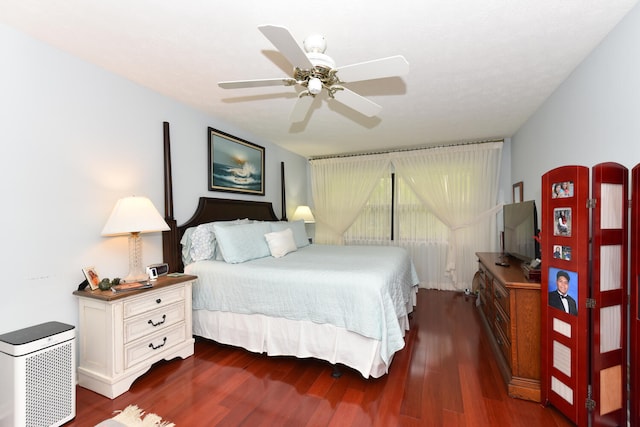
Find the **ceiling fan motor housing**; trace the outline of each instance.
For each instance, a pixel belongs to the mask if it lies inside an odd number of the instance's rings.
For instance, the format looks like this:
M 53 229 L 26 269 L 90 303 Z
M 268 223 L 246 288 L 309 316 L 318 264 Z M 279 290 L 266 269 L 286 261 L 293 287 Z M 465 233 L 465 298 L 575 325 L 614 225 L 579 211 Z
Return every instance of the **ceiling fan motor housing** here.
M 317 34 L 312 34 L 306 38 L 303 42 L 303 47 L 307 53 L 315 52 L 324 53 L 326 49 L 327 45 L 326 40 L 323 35 Z

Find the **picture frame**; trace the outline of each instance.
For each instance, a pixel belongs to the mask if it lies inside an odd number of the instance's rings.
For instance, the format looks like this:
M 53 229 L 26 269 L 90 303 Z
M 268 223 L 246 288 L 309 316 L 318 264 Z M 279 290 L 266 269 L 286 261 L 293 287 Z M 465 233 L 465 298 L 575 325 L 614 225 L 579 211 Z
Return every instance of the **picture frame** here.
M 567 286 L 566 293 L 567 297 L 571 300 L 569 314 L 577 315 L 578 311 L 578 307 L 577 303 L 579 296 L 578 276 L 577 272 L 551 267 L 548 272 L 548 305 L 562 311 L 566 311 L 558 297 L 552 298 L 558 291 L 562 291 L 558 285 L 558 282 L 561 276 L 565 277 Z
M 551 189 L 552 195 L 552 199 L 573 197 L 574 189 L 574 185 L 573 181 L 563 181 L 561 182 L 554 182 Z
M 554 208 L 553 213 L 554 225 L 553 236 L 560 236 L 571 237 L 572 233 L 572 209 L 568 207 L 563 207 L 559 208 Z
M 98 274 L 94 266 L 89 266 L 91 267 L 86 267 L 82 269 L 83 274 L 87 281 L 92 291 L 98 289 L 98 286 L 100 282 L 100 279 Z
M 208 127 L 208 190 L 258 195 L 265 196 L 265 151 L 263 147 L 213 128 Z
M 570 261 L 572 257 L 572 250 L 571 246 L 557 245 L 553 245 L 553 258 L 561 260 Z
M 514 184 L 513 183 L 512 189 L 512 193 L 513 203 L 523 202 L 523 182 L 521 181 Z

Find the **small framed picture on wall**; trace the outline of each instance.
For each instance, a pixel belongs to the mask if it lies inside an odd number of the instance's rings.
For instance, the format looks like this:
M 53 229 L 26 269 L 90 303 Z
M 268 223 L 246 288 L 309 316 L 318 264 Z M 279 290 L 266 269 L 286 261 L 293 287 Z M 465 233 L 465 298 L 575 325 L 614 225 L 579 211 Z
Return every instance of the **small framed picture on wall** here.
M 513 203 L 523 202 L 523 182 L 521 181 L 514 184 L 513 183 L 512 192 Z

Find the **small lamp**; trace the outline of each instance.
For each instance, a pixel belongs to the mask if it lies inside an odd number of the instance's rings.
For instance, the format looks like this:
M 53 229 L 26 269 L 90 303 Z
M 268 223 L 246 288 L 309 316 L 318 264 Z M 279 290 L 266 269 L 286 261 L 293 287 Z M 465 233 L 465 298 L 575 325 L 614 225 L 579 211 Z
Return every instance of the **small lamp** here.
M 310 206 L 306 206 L 302 205 L 297 207 L 293 215 L 292 220 L 293 221 L 301 220 L 302 219 L 306 223 L 315 223 L 315 219 L 309 207 Z
M 149 199 L 145 197 L 141 197 L 132 196 L 118 200 L 102 231 L 102 236 L 115 236 L 128 234 L 129 238 L 128 242 L 129 246 L 129 274 L 122 280 L 125 282 L 134 282 L 144 280 L 148 278 L 142 266 L 142 240 L 140 234 L 144 233 L 169 230 L 169 227 L 160 214 Z

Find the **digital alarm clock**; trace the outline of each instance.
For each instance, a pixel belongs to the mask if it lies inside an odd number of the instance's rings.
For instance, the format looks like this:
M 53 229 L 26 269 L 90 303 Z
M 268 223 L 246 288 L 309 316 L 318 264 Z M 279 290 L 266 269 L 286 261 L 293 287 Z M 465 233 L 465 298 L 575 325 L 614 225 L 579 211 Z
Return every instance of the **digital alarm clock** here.
M 155 269 L 156 275 L 159 276 L 163 276 L 168 274 L 169 272 L 169 267 L 167 263 L 159 263 L 155 264 L 152 264 L 148 266 L 147 265 L 147 270 L 154 269 Z

